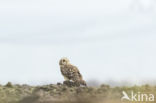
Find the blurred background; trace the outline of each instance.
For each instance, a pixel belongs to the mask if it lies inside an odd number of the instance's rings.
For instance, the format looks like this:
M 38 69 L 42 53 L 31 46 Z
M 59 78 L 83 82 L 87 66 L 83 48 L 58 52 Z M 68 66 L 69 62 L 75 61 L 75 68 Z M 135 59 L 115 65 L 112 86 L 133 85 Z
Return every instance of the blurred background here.
M 60 72 L 60 69 L 58 63 L 61 57 L 68 57 L 72 64 L 76 65 L 80 70 L 85 80 L 92 84 L 105 83 L 112 85 L 119 85 L 153 83 L 156 81 L 156 0 L 1 0 L 0 3 L 0 84 L 4 84 L 8 82 L 23 84 L 38 85 L 61 82 L 64 80 Z

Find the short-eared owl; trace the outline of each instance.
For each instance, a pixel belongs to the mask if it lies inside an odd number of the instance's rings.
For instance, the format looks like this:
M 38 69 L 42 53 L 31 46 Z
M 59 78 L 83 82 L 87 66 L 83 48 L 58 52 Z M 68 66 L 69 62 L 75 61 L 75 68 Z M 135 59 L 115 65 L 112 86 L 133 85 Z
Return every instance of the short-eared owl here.
M 82 76 L 79 71 L 77 67 L 71 64 L 70 63 L 68 59 L 64 57 L 65 58 L 62 58 L 59 62 L 60 67 L 62 75 L 63 75 L 65 80 L 68 81 L 70 80 L 76 83 L 80 83 L 78 84 L 82 85 L 86 86 L 86 82 L 84 81 Z

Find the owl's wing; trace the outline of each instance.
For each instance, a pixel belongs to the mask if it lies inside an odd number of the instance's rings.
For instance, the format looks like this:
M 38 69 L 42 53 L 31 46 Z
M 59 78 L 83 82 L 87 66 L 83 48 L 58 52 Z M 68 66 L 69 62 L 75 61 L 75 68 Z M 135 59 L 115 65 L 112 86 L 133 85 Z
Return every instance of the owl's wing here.
M 77 67 L 72 65 L 68 65 L 68 71 L 69 69 L 68 75 L 73 79 L 82 79 L 82 76 L 79 71 Z
M 80 72 L 76 66 L 74 66 L 74 68 L 80 79 L 81 78 L 82 80 L 82 76 Z

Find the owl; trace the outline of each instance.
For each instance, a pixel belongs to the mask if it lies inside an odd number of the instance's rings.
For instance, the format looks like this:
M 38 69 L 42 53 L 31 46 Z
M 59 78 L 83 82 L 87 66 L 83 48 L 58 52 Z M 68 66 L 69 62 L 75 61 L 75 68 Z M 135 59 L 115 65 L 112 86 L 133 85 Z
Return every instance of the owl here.
M 69 59 L 67 58 L 61 58 L 61 60 L 59 62 L 61 72 L 64 77 L 65 81 L 73 81 L 75 83 L 79 83 L 77 84 L 87 86 L 85 81 L 84 81 L 82 76 L 79 71 L 77 67 L 71 64 L 70 63 Z

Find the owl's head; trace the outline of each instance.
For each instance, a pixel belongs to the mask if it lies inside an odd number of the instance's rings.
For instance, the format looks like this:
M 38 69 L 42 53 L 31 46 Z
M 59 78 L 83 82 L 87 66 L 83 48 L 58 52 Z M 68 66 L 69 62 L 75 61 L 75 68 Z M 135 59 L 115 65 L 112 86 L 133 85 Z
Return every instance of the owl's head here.
M 59 62 L 60 67 L 61 65 L 65 65 L 70 64 L 69 61 L 69 59 L 65 57 L 61 58 L 61 60 Z

